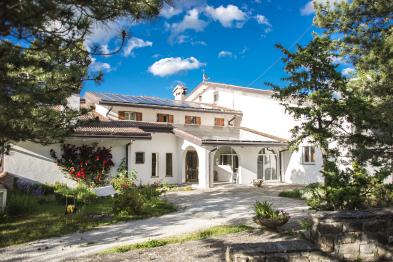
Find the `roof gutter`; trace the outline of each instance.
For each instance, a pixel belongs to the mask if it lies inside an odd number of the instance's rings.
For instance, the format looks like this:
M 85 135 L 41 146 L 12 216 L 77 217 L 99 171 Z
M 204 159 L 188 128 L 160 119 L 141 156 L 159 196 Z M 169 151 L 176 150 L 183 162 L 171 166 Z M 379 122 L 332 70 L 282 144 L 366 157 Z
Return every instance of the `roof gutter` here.
M 241 141 L 221 140 L 202 140 L 202 145 L 230 145 L 249 146 L 262 146 L 273 147 L 271 146 L 278 147 L 287 146 L 287 143 L 278 142 L 262 141 Z

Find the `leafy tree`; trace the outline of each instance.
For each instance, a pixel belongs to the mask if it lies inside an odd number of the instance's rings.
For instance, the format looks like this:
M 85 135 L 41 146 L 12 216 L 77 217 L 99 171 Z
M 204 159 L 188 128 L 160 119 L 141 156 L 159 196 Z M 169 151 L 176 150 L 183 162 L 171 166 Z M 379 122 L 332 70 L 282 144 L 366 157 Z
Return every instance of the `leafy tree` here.
M 323 34 L 314 36 L 312 41 L 305 47 L 298 46 L 296 51 L 292 53 L 281 46 L 277 46 L 284 52 L 285 71 L 289 74 L 284 80 L 289 84 L 283 87 L 270 84 L 277 92 L 276 97 L 281 100 L 288 111 L 301 121 L 293 130 L 292 146 L 306 140 L 317 143 L 323 151 L 323 172 L 325 179 L 325 185 L 317 189 L 320 197 L 314 206 L 323 209 L 354 209 L 385 204 L 380 201 L 370 201 L 384 192 L 388 198 L 392 196 L 384 191 L 383 180 L 393 172 L 392 154 L 393 148 L 393 2 L 381 0 L 371 1 L 361 0 L 342 1 L 331 7 L 328 2 L 314 3 L 316 14 L 313 23 L 323 29 Z M 338 65 L 335 61 L 351 66 L 355 69 L 352 76 L 347 77 L 338 72 Z M 373 168 L 373 178 L 369 177 L 366 167 Z
M 98 46 L 85 47 L 84 43 L 95 25 L 102 24 L 115 21 L 120 18 L 128 18 L 135 21 L 152 18 L 157 15 L 163 4 L 163 0 L 123 0 L 109 1 L 105 0 L 89 1 L 68 0 L 64 1 L 48 0 L 37 1 L 29 0 L 20 1 L 1 1 L 0 6 L 0 154 L 6 151 L 11 142 L 16 142 L 25 140 L 45 144 L 57 142 L 69 134 L 78 125 L 77 116 L 84 113 L 67 106 L 67 98 L 80 91 L 83 81 L 90 80 L 100 81 L 102 73 L 90 75 L 87 67 L 92 63 L 92 57 L 96 55 L 111 55 L 117 53 L 123 45 L 126 37 L 126 31 L 120 33 L 121 43 L 118 49 L 109 54 L 103 53 Z

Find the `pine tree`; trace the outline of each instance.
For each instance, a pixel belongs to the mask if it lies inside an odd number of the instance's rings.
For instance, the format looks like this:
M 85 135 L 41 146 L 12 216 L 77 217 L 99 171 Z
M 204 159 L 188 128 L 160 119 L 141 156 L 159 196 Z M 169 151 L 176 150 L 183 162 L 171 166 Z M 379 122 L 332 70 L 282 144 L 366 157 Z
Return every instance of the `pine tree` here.
M 393 26 L 393 2 L 382 0 L 371 1 L 365 0 L 354 0 L 350 1 L 341 1 L 332 6 L 327 2 L 314 2 L 316 13 L 314 24 L 322 29 L 323 34 L 314 36 L 312 41 L 305 47 L 298 46 L 297 50 L 293 53 L 280 46 L 284 54 L 285 70 L 289 75 L 284 80 L 287 84 L 283 86 L 272 85 L 277 92 L 276 96 L 291 114 L 301 122 L 292 131 L 293 135 L 292 144 L 296 145 L 305 140 L 316 143 L 321 147 L 324 157 L 323 173 L 325 177 L 325 185 L 318 189 L 323 194 L 315 194 L 312 205 L 317 208 L 328 209 L 354 209 L 366 207 L 370 205 L 380 205 L 383 198 L 392 198 L 391 189 L 383 185 L 384 179 L 393 172 Z M 334 61 L 354 67 L 354 73 L 348 77 L 338 72 L 338 65 Z
M 102 74 L 88 75 L 88 67 L 91 63 L 93 55 L 104 55 L 97 46 L 86 48 L 83 44 L 96 23 L 107 23 L 123 17 L 127 17 L 134 21 L 152 18 L 158 14 L 163 4 L 163 0 L 109 0 L 87 1 L 69 0 L 65 1 L 47 0 L 38 1 L 28 0 L 20 1 L 1 1 L 0 6 L 0 153 L 4 153 L 11 143 L 26 140 L 44 144 L 57 142 L 69 135 L 78 123 L 75 118 L 82 113 L 67 107 L 67 98 L 80 91 L 83 81 L 92 80 L 100 81 Z M 119 37 L 122 43 L 113 54 L 120 50 L 125 40 L 126 33 L 124 30 Z

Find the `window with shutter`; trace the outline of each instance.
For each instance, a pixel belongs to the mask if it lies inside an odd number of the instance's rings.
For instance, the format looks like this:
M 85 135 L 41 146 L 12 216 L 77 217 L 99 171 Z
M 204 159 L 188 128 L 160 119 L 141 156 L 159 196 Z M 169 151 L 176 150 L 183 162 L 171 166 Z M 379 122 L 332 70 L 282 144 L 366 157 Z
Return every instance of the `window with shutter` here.
M 215 126 L 224 126 L 224 118 L 215 118 Z
M 118 114 L 118 119 L 121 120 L 125 120 L 125 112 L 123 111 L 119 111 Z
M 157 114 L 157 122 L 160 122 L 173 123 L 173 115 L 165 114 Z
M 136 121 L 142 121 L 142 113 L 138 112 L 136 112 Z
M 196 116 L 185 116 L 185 124 L 194 125 L 200 125 L 201 123 L 201 118 Z

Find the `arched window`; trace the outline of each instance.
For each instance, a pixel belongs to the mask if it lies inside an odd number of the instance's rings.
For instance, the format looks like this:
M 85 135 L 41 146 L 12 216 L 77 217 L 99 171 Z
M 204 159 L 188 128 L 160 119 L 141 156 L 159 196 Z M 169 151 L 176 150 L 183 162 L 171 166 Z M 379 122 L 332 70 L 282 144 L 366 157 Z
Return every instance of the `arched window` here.
M 278 180 L 277 163 L 278 165 L 278 157 L 274 150 L 268 148 L 264 148 L 259 151 L 257 161 L 257 177 L 258 179 L 262 179 L 266 181 L 274 181 Z

